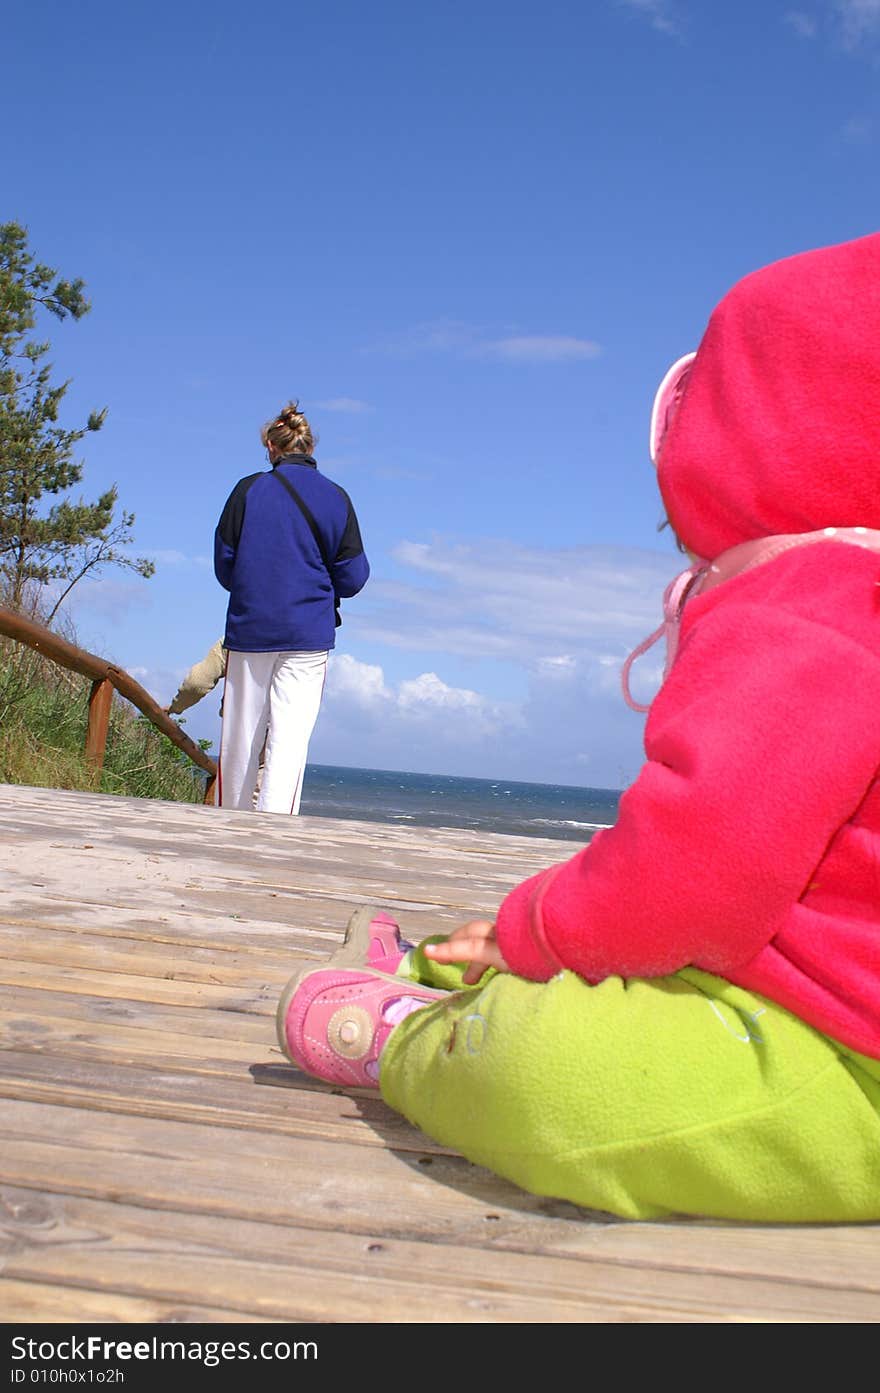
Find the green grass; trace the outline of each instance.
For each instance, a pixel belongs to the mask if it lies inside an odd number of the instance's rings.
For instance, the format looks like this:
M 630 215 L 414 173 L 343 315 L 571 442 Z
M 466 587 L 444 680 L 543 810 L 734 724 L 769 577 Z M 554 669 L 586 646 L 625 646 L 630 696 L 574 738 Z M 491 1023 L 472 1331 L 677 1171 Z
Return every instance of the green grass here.
M 11 642 L 0 649 L 0 782 L 64 789 L 74 789 L 184 802 L 202 802 L 206 775 L 128 703 L 114 695 L 103 769 L 95 771 L 85 759 L 84 749 L 91 684 L 89 680 L 46 661 L 30 649 Z

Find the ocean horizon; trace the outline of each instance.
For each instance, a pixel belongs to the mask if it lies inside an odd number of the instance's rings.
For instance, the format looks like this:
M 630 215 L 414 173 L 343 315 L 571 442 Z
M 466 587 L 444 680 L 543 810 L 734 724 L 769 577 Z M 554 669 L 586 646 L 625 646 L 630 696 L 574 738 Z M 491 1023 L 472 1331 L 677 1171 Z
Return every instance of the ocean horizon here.
M 302 815 L 373 821 L 397 825 L 461 828 L 512 835 L 524 835 L 588 843 L 596 832 L 615 823 L 621 790 L 516 781 L 308 764 L 305 772 L 301 808 Z

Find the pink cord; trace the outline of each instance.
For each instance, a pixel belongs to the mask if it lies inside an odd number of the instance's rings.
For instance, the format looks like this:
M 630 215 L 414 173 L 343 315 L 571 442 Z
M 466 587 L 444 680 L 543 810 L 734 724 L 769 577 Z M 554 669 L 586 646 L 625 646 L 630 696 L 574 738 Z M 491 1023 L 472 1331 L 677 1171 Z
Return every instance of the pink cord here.
M 629 685 L 629 674 L 634 661 L 648 651 L 662 636 L 666 636 L 666 655 L 664 667 L 664 679 L 671 667 L 677 650 L 681 617 L 684 601 L 708 569 L 708 563 L 699 562 L 682 572 L 669 583 L 664 593 L 663 602 L 664 619 L 660 626 L 631 652 L 623 664 L 621 678 L 624 699 L 630 708 L 641 713 L 647 712 L 651 706 L 638 703 L 632 696 Z

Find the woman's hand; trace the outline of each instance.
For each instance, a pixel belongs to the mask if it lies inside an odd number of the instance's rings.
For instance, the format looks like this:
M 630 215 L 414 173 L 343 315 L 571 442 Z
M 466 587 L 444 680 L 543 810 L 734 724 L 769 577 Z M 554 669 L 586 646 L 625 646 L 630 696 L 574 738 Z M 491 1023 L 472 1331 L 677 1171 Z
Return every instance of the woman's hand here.
M 486 920 L 475 920 L 455 929 L 444 942 L 425 945 L 425 953 L 428 958 L 442 964 L 468 962 L 468 966 L 461 981 L 466 985 L 472 985 L 478 982 L 487 968 L 491 967 L 503 972 L 510 970 L 503 957 L 496 941 L 494 923 Z

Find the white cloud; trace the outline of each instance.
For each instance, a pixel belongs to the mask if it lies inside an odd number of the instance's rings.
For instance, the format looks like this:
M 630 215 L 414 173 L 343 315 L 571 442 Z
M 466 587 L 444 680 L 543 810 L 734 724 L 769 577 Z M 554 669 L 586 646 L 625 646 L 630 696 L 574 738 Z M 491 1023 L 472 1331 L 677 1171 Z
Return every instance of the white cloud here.
M 508 337 L 485 343 L 474 350 L 478 355 L 524 362 L 558 362 L 596 358 L 601 352 L 600 345 L 594 341 L 568 336 L 525 335 Z
M 425 672 L 414 678 L 404 679 L 395 687 L 388 684 L 381 666 L 361 662 L 348 653 L 336 654 L 328 670 L 327 699 L 331 706 L 337 704 L 377 718 L 384 723 L 394 719 L 406 723 L 432 723 L 451 714 L 456 718 L 457 739 L 466 743 L 496 732 L 502 724 L 517 719 L 515 707 L 511 703 L 495 702 L 475 691 L 448 685 L 434 672 Z
M 315 402 L 316 407 L 326 411 L 344 414 L 363 414 L 371 412 L 373 409 L 371 405 L 365 401 L 359 399 L 343 396 Z
M 329 699 L 340 699 L 351 701 L 365 709 L 372 710 L 394 702 L 394 695 L 385 683 L 383 671 L 380 666 L 360 662 L 348 654 L 343 653 L 335 656 L 329 671 L 327 693 Z
M 875 48 L 875 41 L 880 39 L 880 0 L 819 0 L 818 8 L 792 8 L 784 13 L 783 20 L 800 38 L 812 40 L 824 32 L 830 40 L 853 52 Z
M 450 353 L 461 357 L 492 359 L 513 362 L 561 362 L 596 358 L 601 352 L 601 345 L 591 339 L 565 334 L 533 334 L 514 332 L 499 334 L 454 320 L 442 320 L 416 326 L 412 329 L 384 339 L 374 346 L 375 350 L 395 356 L 410 357 L 425 353 Z
M 453 689 L 439 679 L 435 673 L 431 672 L 401 683 L 399 701 L 402 710 L 439 709 L 445 708 L 458 709 L 475 709 L 479 706 L 481 699 L 476 692 L 465 689 Z
M 644 16 L 650 23 L 652 28 L 659 32 L 672 36 L 678 35 L 680 31 L 679 22 L 675 15 L 671 0 L 619 0 L 626 7 Z
M 95 579 L 85 578 L 72 589 L 64 603 L 62 610 L 75 617 L 75 622 L 94 628 L 96 617 L 102 621 L 111 623 L 114 637 L 118 637 L 118 626 L 130 610 L 149 606 L 152 602 L 149 587 L 151 581 L 141 578 L 136 578 L 129 572 L 124 574 L 109 575 Z M 102 635 L 101 642 L 107 643 Z
M 152 549 L 148 547 L 141 552 L 154 562 L 157 566 L 184 567 L 190 566 L 202 569 L 212 567 L 212 560 L 205 554 L 188 555 L 178 550 L 172 549 Z
M 460 321 L 443 319 L 427 323 L 423 323 L 398 333 L 386 336 L 371 346 L 375 351 L 401 357 L 411 357 L 427 352 L 458 352 L 469 349 L 480 336 L 480 331 Z
M 609 686 L 606 675 L 594 661 L 580 659 L 548 681 L 546 673 L 535 673 L 526 696 L 521 702 L 498 702 L 470 688 L 452 687 L 431 671 L 392 685 L 378 666 L 365 663 L 341 652 L 331 658 L 325 699 L 309 753 L 314 762 L 443 773 L 620 788 L 632 780 L 640 765 L 642 721 L 624 707 L 619 690 L 619 662 L 614 670 L 614 691 Z
M 538 659 L 538 670 L 545 676 L 551 679 L 565 679 L 571 676 L 576 667 L 576 659 L 570 655 L 559 655 L 557 656 L 546 656 Z
M 514 704 L 494 701 L 470 689 L 449 687 L 432 671 L 400 683 L 398 698 L 399 708 L 404 717 L 432 721 L 439 716 L 454 715 L 459 727 L 463 727 L 468 740 L 478 740 L 497 733 L 511 724 L 521 724 L 521 718 Z
M 833 8 L 836 13 L 841 27 L 843 40 L 847 47 L 856 47 L 880 34 L 880 0 L 833 0 Z
M 632 780 L 640 764 L 642 720 L 624 705 L 620 683 L 623 659 L 660 621 L 663 590 L 681 559 L 632 548 L 600 546 L 546 550 L 495 540 L 460 542 L 436 538 L 430 542 L 402 541 L 394 551 L 405 578 L 394 582 L 372 581 L 357 612 L 352 606 L 350 640 L 369 651 L 380 644 L 397 651 L 410 672 L 392 683 L 382 666 L 340 652 L 331 659 L 325 706 L 318 724 L 312 758 L 317 762 L 529 779 L 617 788 Z M 454 656 L 476 674 L 488 673 L 494 660 L 519 669 L 526 693 L 515 701 L 499 701 L 480 690 L 480 680 L 452 686 L 443 669 Z M 635 699 L 647 704 L 659 685 L 665 655 L 661 644 L 636 663 L 631 683 Z
M 535 668 L 525 696 L 518 702 L 498 701 L 470 687 L 454 687 L 432 671 L 393 682 L 378 664 L 360 661 L 344 651 L 331 656 L 325 696 L 310 749 L 310 762 L 317 763 L 591 785 L 600 788 L 622 787 L 633 780 L 642 760 L 642 719 L 625 708 L 619 692 L 620 658 L 582 657 Z M 218 691 L 187 711 L 181 723 L 192 739 L 211 739 L 215 758 L 219 742 Z M 168 669 L 136 667 L 131 674 L 162 703 L 170 699 L 182 674 Z
M 801 10 L 791 10 L 784 13 L 784 21 L 801 38 L 810 39 L 814 38 L 818 31 L 818 23 L 815 17 Z
M 588 546 L 554 550 L 533 548 L 496 539 L 460 542 L 439 538 L 429 543 L 403 541 L 392 550 L 396 560 L 414 573 L 413 581 L 371 582 L 370 604 L 359 618 L 358 635 L 402 649 L 454 653 L 462 656 L 506 659 L 528 667 L 543 659 L 609 650 L 609 643 L 621 657 L 659 623 L 660 597 L 679 560 L 635 548 Z

